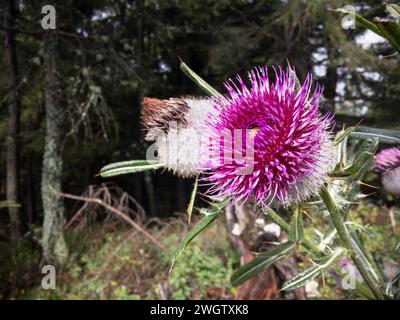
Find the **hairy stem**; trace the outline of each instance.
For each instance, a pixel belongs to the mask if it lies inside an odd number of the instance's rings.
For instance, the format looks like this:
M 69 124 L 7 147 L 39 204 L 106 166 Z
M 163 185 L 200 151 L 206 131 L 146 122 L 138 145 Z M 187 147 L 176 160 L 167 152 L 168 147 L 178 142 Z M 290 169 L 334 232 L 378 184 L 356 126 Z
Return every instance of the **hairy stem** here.
M 275 212 L 274 210 L 267 208 L 265 213 L 278 225 L 284 230 L 288 233 L 290 230 L 290 225 Z M 301 246 L 310 252 L 314 255 L 318 257 L 324 256 L 324 252 L 315 244 L 308 239 L 304 238 L 302 243 L 300 243 Z M 356 282 L 356 288 L 362 295 L 368 299 L 373 299 L 374 295 L 370 290 L 361 283 Z M 341 276 L 346 276 L 340 268 L 335 268 L 335 271 Z
M 331 217 L 333 224 L 337 231 L 340 240 L 343 246 L 350 252 L 353 262 L 354 262 L 363 278 L 377 299 L 384 299 L 382 292 L 378 283 L 371 271 L 365 264 L 360 254 L 361 250 L 354 241 L 352 241 L 350 234 L 343 220 L 339 210 L 333 200 L 327 189 L 323 188 L 320 193 L 320 195 L 326 205 Z

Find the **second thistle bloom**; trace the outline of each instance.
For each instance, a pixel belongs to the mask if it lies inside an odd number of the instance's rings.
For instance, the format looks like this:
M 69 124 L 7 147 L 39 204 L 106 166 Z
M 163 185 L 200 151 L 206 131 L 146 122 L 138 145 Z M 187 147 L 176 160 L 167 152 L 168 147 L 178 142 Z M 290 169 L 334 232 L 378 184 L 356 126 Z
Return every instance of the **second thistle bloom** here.
M 330 128 L 332 118 L 328 115 L 322 116 L 319 112 L 319 102 L 322 92 L 321 86 L 316 85 L 315 91 L 311 91 L 312 79 L 309 74 L 302 86 L 298 85 L 293 69 L 289 68 L 275 70 L 275 81 L 270 79 L 267 68 L 258 68 L 249 72 L 251 87 L 247 87 L 238 75 L 236 83 L 231 81 L 225 85 L 228 91 L 227 95 L 214 104 L 218 114 L 209 118 L 208 125 L 212 139 L 219 142 L 212 145 L 207 152 L 211 152 L 211 159 L 206 166 L 209 171 L 207 179 L 212 185 L 208 193 L 223 197 L 231 197 L 236 201 L 253 200 L 260 204 L 267 205 L 272 203 L 285 205 L 305 200 L 318 191 L 323 184 L 333 156 Z M 230 150 L 226 147 L 231 145 L 234 147 Z M 230 138 L 221 140 L 221 136 Z
M 375 171 L 382 172 L 382 183 L 386 191 L 395 195 L 400 196 L 400 149 L 396 148 L 388 148 L 382 150 L 376 157 L 374 167 Z

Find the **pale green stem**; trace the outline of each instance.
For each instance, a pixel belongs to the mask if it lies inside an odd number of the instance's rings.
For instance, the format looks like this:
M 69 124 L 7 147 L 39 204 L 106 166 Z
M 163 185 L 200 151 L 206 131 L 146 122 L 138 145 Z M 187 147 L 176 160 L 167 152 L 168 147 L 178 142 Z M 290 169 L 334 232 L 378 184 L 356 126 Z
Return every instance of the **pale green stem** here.
M 327 189 L 323 188 L 320 193 L 320 195 L 326 205 L 331 217 L 333 224 L 337 231 L 340 240 L 343 246 L 350 252 L 353 262 L 354 262 L 363 278 L 373 293 L 376 298 L 383 300 L 384 298 L 379 285 L 370 271 L 364 264 L 362 259 L 359 254 L 360 250 L 357 246 L 355 242 L 351 240 L 350 234 L 344 222 L 340 213 L 329 193 Z
M 267 209 L 266 213 L 272 220 L 284 230 L 288 233 L 290 230 L 290 225 L 283 219 L 272 209 Z M 309 240 L 304 237 L 303 242 L 299 244 L 316 256 L 321 258 L 324 254 L 319 247 Z M 371 291 L 361 283 L 356 282 L 356 288 L 362 295 L 368 299 L 373 299 L 373 295 Z M 339 273 L 340 276 L 346 276 L 340 268 L 335 268 L 335 271 Z
M 271 209 L 267 209 L 267 215 L 277 224 L 284 230 L 287 232 L 290 232 L 290 225 L 278 215 L 275 211 Z M 317 256 L 321 257 L 323 254 L 316 244 L 315 244 L 309 240 L 304 238 L 303 241 L 302 245 L 307 249 Z

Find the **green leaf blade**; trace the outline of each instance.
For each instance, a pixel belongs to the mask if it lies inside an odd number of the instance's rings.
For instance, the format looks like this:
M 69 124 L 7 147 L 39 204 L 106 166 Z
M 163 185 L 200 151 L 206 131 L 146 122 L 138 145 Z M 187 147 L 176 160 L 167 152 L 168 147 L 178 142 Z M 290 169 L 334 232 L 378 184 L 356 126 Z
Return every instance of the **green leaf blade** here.
M 188 224 L 190 224 L 195 201 L 198 185 L 198 176 L 196 176 L 194 185 L 190 200 L 187 210 L 188 218 Z
M 140 160 L 133 160 L 131 161 L 126 161 L 114 163 L 108 165 L 103 167 L 100 171 L 99 175 L 104 178 L 131 173 L 135 173 L 144 171 L 151 170 L 159 169 L 164 167 L 164 163 L 156 161 Z
M 400 18 L 400 6 L 396 4 L 388 4 L 386 7 L 387 10 L 395 19 Z
M 333 144 L 335 146 L 339 145 L 342 141 L 350 135 L 355 129 L 355 127 L 350 127 L 348 128 L 339 132 L 338 133 L 335 138 Z
M 204 217 L 197 225 L 192 228 L 180 243 L 178 247 L 173 255 L 172 263 L 170 269 L 170 273 L 172 270 L 176 260 L 182 253 L 188 244 L 200 233 L 214 222 L 221 212 L 221 210 L 214 209 L 216 210 L 213 210 Z
M 216 90 L 197 74 L 188 66 L 182 61 L 181 60 L 180 68 L 185 75 L 186 75 L 203 90 L 206 94 L 215 98 L 223 98 L 223 96 Z
M 339 256 L 344 252 L 344 248 L 336 248 L 334 252 L 329 256 L 321 260 L 319 264 L 314 265 L 311 267 L 300 273 L 284 283 L 282 290 L 291 291 L 299 288 L 311 281 L 327 268 L 332 265 Z
M 291 228 L 289 234 L 289 239 L 292 241 L 297 243 L 302 242 L 304 235 L 303 214 L 303 213 L 302 209 L 298 206 L 296 206 L 292 217 Z
M 231 279 L 232 286 L 237 286 L 243 283 L 257 274 L 265 270 L 274 263 L 293 253 L 296 247 L 295 243 L 289 241 L 278 245 L 272 249 L 266 252 L 262 253 L 250 262 L 247 264 L 239 268 L 233 275 Z

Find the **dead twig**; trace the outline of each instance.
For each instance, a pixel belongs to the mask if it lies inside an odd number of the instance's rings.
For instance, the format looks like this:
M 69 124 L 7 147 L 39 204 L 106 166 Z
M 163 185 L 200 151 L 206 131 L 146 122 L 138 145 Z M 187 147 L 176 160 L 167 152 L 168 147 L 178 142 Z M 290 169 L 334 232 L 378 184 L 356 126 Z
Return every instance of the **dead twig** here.
M 144 229 L 138 224 L 131 219 L 128 215 L 97 198 L 84 197 L 66 193 L 59 192 L 55 190 L 51 190 L 56 194 L 63 197 L 74 200 L 95 203 L 103 207 L 107 210 L 113 213 L 126 222 L 134 228 L 141 233 L 149 240 L 160 248 L 165 251 L 170 251 L 166 247 Z

